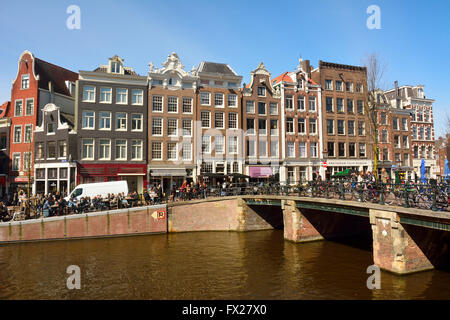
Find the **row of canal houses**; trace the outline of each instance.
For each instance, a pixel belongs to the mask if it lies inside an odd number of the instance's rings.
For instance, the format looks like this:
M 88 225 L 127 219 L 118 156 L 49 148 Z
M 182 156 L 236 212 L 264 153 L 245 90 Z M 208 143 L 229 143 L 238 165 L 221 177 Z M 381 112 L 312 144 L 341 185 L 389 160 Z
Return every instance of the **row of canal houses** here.
M 357 170 L 371 170 L 373 163 L 364 105 L 367 96 L 366 69 L 362 67 L 337 64 L 320 61 L 318 68 L 313 68 L 308 60 L 300 60 L 297 67 L 274 78 L 261 62 L 252 73 L 249 84 L 242 83 L 243 77 L 235 72 L 230 65 L 204 61 L 187 72 L 176 53 L 171 53 L 158 69 L 150 62 L 147 76 L 138 75 L 121 57 L 115 56 L 94 70 L 73 72 L 37 58 L 30 51 L 24 51 L 19 58 L 17 75 L 12 84 L 11 101 L 0 106 L 0 132 L 2 147 L 0 154 L 0 177 L 1 193 L 25 189 L 31 184 L 33 193 L 70 192 L 77 184 L 106 181 L 127 180 L 130 190 L 141 192 L 151 184 L 162 184 L 166 192 L 174 183 L 180 186 L 183 180 L 196 181 L 199 176 L 219 177 L 231 174 L 243 174 L 255 179 L 275 177 L 283 183 L 314 178 L 319 172 L 323 178 L 348 167 Z

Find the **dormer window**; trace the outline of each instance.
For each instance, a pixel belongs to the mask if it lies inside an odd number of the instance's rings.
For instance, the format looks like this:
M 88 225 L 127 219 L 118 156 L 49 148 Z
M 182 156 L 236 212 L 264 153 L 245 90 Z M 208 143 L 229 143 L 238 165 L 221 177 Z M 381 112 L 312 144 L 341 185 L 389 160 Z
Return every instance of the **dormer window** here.
M 300 78 L 298 81 L 298 88 L 302 89 L 303 87 L 303 79 Z
M 121 69 L 120 69 L 121 67 L 119 62 L 111 62 L 111 73 L 121 73 Z

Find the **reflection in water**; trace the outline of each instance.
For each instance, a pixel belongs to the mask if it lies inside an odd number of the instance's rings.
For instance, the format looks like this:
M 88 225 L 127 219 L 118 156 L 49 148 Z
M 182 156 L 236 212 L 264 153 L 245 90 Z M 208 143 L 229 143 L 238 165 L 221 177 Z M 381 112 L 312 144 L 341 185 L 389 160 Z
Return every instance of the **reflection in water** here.
M 0 299 L 410 299 L 450 299 L 450 273 L 442 271 L 431 271 L 400 277 L 381 272 L 381 290 L 369 290 L 366 286 L 366 268 L 373 263 L 371 250 L 343 243 L 324 241 L 296 244 L 283 240 L 283 231 L 261 231 L 244 233 L 224 232 L 206 232 L 115 238 L 46 242 L 0 246 Z M 66 285 L 68 265 L 79 265 L 82 273 L 81 290 L 67 290 Z

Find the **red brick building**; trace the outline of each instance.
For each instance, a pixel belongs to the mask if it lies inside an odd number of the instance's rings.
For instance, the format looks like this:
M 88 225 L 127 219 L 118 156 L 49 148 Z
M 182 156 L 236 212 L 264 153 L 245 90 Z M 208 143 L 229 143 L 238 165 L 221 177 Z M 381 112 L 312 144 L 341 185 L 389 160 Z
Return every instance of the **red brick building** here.
M 11 161 L 9 177 L 9 187 L 13 192 L 19 188 L 26 190 L 29 182 L 31 187 L 33 174 L 34 152 L 34 131 L 40 122 L 40 110 L 48 103 L 56 103 L 64 112 L 73 113 L 74 107 L 74 95 L 75 83 L 78 78 L 78 74 L 69 70 L 55 65 L 37 58 L 30 51 L 24 51 L 20 56 L 18 62 L 18 70 L 16 78 L 13 81 L 11 93 L 11 105 L 7 111 L 6 116 L 11 119 L 10 130 L 10 143 L 9 154 Z

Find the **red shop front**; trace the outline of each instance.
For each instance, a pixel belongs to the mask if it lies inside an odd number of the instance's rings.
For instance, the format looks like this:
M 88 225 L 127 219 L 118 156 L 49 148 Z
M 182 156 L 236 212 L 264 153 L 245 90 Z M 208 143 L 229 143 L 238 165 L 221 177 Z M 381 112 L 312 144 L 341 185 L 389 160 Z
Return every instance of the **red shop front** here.
M 137 191 L 138 193 L 142 193 L 147 183 L 146 174 L 146 164 L 138 164 L 117 163 L 113 164 L 78 164 L 77 184 L 90 183 L 124 180 L 128 181 L 128 186 L 129 192 Z

